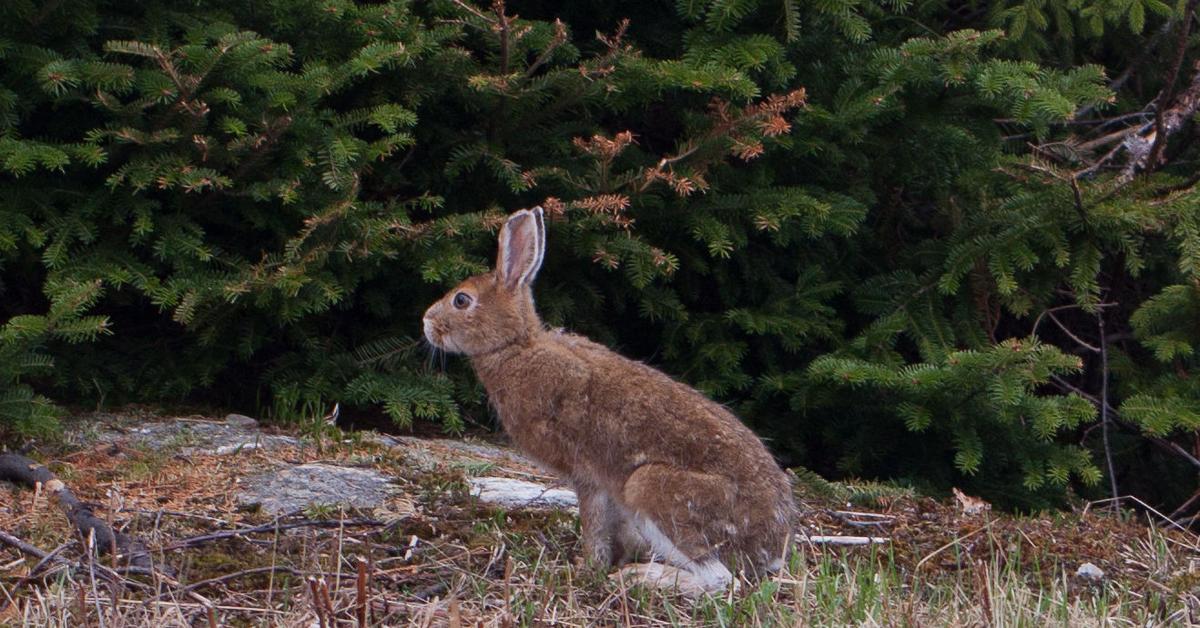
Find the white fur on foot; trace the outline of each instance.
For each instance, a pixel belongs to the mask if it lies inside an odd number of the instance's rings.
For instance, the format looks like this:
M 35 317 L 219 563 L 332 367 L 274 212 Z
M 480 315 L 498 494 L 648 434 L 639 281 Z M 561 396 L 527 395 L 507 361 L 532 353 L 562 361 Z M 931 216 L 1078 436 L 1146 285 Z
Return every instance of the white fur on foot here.
M 637 585 L 660 590 L 676 591 L 686 597 L 694 599 L 707 595 L 715 595 L 724 591 L 732 579 L 731 573 L 722 564 L 716 561 L 701 565 L 698 573 L 661 563 L 640 563 L 627 565 L 614 574 L 610 575 L 610 579 L 630 586 Z
M 652 589 L 677 592 L 688 598 L 695 599 L 717 592 L 706 590 L 699 580 L 689 572 L 672 566 L 659 563 L 638 563 L 627 565 L 615 573 L 609 576 L 610 580 L 621 583 L 627 586 L 641 586 Z
M 638 535 L 652 553 L 651 562 L 628 565 L 611 577 L 616 578 L 624 577 L 627 584 L 640 584 L 659 589 L 677 589 L 686 596 L 695 598 L 705 594 L 714 594 L 725 590 L 734 579 L 727 567 L 716 557 L 699 560 L 690 559 L 664 534 L 655 523 L 645 516 L 627 514 L 625 520 L 632 533 Z

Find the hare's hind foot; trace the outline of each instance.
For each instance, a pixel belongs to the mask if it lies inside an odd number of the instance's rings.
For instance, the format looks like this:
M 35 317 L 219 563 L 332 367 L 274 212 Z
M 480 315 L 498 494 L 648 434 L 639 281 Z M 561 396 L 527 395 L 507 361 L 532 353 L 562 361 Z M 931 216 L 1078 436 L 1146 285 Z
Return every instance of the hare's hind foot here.
M 610 576 L 610 579 L 628 586 L 638 585 L 653 589 L 677 592 L 686 597 L 694 599 L 709 595 L 716 595 L 726 590 L 734 578 L 728 569 L 717 559 L 695 563 L 689 570 L 658 562 L 629 564 Z

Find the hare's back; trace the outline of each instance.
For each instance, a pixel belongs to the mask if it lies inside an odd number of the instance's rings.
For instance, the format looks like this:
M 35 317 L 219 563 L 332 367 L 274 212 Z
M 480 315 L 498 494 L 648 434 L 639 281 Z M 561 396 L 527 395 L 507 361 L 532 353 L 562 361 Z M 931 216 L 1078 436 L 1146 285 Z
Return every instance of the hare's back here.
M 643 363 L 626 358 L 588 339 L 561 333 L 559 341 L 584 363 L 589 374 L 587 386 L 578 393 L 582 400 L 576 405 L 584 420 L 591 424 L 613 454 L 626 453 L 634 465 L 652 459 L 692 468 L 731 470 L 730 463 L 737 462 L 750 473 L 778 471 L 778 467 L 757 436 L 726 408 L 689 386 Z

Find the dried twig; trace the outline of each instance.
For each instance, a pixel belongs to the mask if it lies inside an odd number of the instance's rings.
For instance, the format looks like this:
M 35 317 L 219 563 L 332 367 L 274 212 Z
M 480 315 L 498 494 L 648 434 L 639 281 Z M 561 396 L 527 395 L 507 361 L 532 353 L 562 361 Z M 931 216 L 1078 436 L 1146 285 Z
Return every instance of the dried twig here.
M 97 552 L 95 551 L 96 535 L 94 528 L 89 530 L 86 540 L 84 541 L 85 553 L 88 569 L 88 577 L 90 585 L 98 623 L 101 628 L 105 628 L 106 624 L 103 611 L 100 602 L 99 594 L 96 582 L 96 566 Z
M 163 516 L 169 516 L 207 521 L 221 525 L 228 525 L 229 522 L 224 519 L 200 514 L 169 510 L 159 509 L 123 508 L 121 512 L 149 515 L 155 515 L 156 521 Z
M 46 565 L 53 562 L 61 564 L 65 564 L 67 560 L 59 558 L 59 554 L 66 549 L 75 544 L 71 541 L 60 545 L 56 548 L 43 556 L 13 587 L 10 594 L 14 596 L 22 587 L 35 578 Z M 6 610 L 12 602 L 12 598 L 8 598 L 3 604 L 0 604 L 0 613 Z M 9 540 L 21 541 L 17 538 L 0 531 L 0 535 L 7 537 L 7 539 L 2 539 L 7 545 Z M 30 549 L 41 552 L 39 548 L 29 545 Z
M 320 597 L 321 604 L 327 616 L 329 617 L 331 624 L 336 625 L 337 623 L 336 614 L 332 602 L 328 583 L 323 574 L 317 576 L 317 586 Z
M 1164 147 L 1167 134 L 1163 112 L 1164 108 L 1174 99 L 1177 80 L 1188 46 L 1188 40 L 1192 24 L 1192 20 L 1197 0 L 1190 0 L 1185 8 L 1183 18 L 1179 28 L 1175 58 L 1156 108 L 1154 140 L 1145 166 L 1152 169 L 1159 162 Z
M 1099 352 L 1099 348 L 1094 347 L 1089 343 L 1084 342 L 1066 328 L 1057 318 L 1053 318 L 1054 313 L 1065 310 L 1082 308 L 1083 306 L 1076 303 L 1048 308 L 1042 311 L 1035 320 L 1034 324 L 1029 335 L 1036 336 L 1039 328 L 1043 320 L 1048 317 L 1052 317 L 1056 325 L 1066 332 L 1078 343 L 1082 346 L 1094 352 Z M 1104 302 L 1090 305 L 1098 309 L 1118 306 L 1119 304 L 1115 302 Z
M 1116 501 L 1129 500 L 1137 504 L 1158 517 L 1164 522 L 1182 532 L 1193 540 L 1192 549 L 1200 549 L 1200 535 L 1197 535 L 1165 515 L 1139 498 L 1133 495 L 1125 495 L 1112 498 L 1097 500 L 1088 503 L 1083 510 L 1081 515 L 1086 515 L 1092 506 L 1104 504 Z
M 962 536 L 956 538 L 940 547 L 920 560 L 912 570 L 919 571 L 922 566 L 939 554 L 949 548 L 985 530 L 989 530 L 993 522 L 989 521 L 984 525 Z
M 1085 341 L 1073 332 L 1052 313 L 1048 312 L 1046 314 L 1051 321 L 1080 346 L 1094 353 L 1103 353 L 1103 348 L 1095 346 Z
M 1200 499 L 1200 490 L 1198 490 L 1182 504 L 1173 511 L 1169 516 L 1172 519 L 1180 515 Z
M 496 17 L 494 24 L 499 36 L 500 54 L 499 65 L 500 75 L 507 75 L 509 71 L 510 59 L 510 35 L 511 25 L 510 18 L 506 13 L 506 8 L 504 0 L 494 0 L 491 8 Z
M 28 555 L 44 560 L 50 554 L 4 531 L 0 531 L 0 542 L 16 549 Z
M 796 536 L 798 541 L 815 545 L 858 546 L 863 545 L 884 544 L 890 542 L 891 538 L 881 537 L 851 536 L 821 535 L 805 535 L 801 534 Z
M 308 588 L 311 596 L 311 603 L 315 614 L 316 614 L 320 628 L 328 628 L 329 624 L 325 616 L 323 606 L 321 602 L 318 583 L 315 577 L 307 577 Z
M 1106 459 L 1112 493 L 1114 498 L 1120 494 L 1118 488 L 1109 437 L 1109 419 L 1108 410 L 1110 406 L 1108 401 L 1109 375 L 1107 340 L 1103 312 L 1098 310 L 1096 315 L 1098 324 L 1100 343 L 1099 351 L 1101 360 L 1101 374 L 1102 378 L 1101 387 L 1100 405 L 1102 432 L 1102 441 Z M 1117 507 L 1114 501 L 1114 509 Z
M 876 513 L 837 510 L 827 511 L 848 526 L 865 528 L 872 527 L 882 527 L 892 525 L 895 521 L 895 517 L 891 515 Z
M 374 519 L 352 519 L 348 520 L 305 520 L 296 522 L 282 523 L 274 522 L 257 526 L 222 531 L 196 536 L 180 540 L 167 547 L 168 550 L 190 548 L 215 541 L 249 534 L 280 531 L 290 529 L 308 527 L 337 527 L 341 526 L 360 527 L 380 527 L 387 526 L 386 522 Z
M 524 74 L 524 78 L 528 79 L 544 64 L 548 61 L 552 54 L 568 40 L 568 35 L 566 27 L 561 20 L 556 19 L 554 23 L 555 34 L 551 42 L 539 56 L 527 68 Z
M 368 624 L 369 617 L 368 616 L 368 561 L 359 555 L 356 561 L 357 566 L 356 587 L 356 598 L 355 600 L 357 625 L 361 628 L 365 628 Z
M 24 456 L 14 453 L 2 453 L 0 457 L 0 479 L 17 483 L 35 490 L 39 485 L 48 492 L 83 539 L 94 535 L 95 546 L 102 553 L 109 553 L 114 549 L 132 565 L 148 570 L 155 569 L 150 552 L 141 541 L 122 532 L 116 531 L 105 521 L 95 515 L 91 508 L 78 499 L 73 492 L 46 467 Z
M 452 0 L 455 4 L 479 18 L 490 23 L 495 23 L 494 19 L 488 16 L 481 11 L 461 0 Z

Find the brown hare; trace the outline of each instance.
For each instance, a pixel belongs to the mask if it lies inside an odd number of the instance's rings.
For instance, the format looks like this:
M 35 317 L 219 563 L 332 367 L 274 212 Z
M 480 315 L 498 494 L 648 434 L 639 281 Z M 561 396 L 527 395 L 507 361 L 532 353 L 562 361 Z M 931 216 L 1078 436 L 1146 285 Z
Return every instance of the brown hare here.
M 579 498 L 585 560 L 605 568 L 639 554 L 652 554 L 658 561 L 625 567 L 621 575 L 643 584 L 677 586 L 685 592 L 719 592 L 731 583 L 730 563 L 759 575 L 779 569 L 788 543 L 795 507 L 788 478 L 759 439 L 723 406 L 649 366 L 625 358 L 581 336 L 545 328 L 536 313 L 530 287 L 543 261 L 546 234 L 541 207 L 512 214 L 501 230 L 495 270 L 465 280 L 427 310 L 423 319 L 425 337 L 436 347 L 468 356 L 507 432 L 520 449 L 573 484 Z

